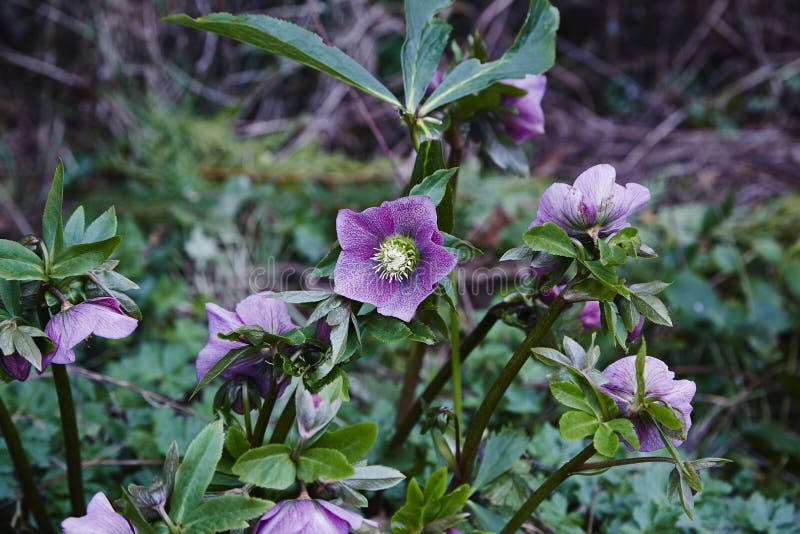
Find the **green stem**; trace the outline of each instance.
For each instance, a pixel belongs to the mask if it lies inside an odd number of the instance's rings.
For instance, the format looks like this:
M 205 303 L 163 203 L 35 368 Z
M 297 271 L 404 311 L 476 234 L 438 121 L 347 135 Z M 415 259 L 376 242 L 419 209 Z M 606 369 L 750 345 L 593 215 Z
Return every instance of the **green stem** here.
M 71 391 L 65 364 L 52 364 L 53 377 L 58 398 L 66 455 L 68 483 L 72 509 L 72 515 L 78 517 L 86 514 L 83 487 L 80 443 L 76 419 L 74 402 Z
M 458 480 L 454 478 L 453 487 L 469 479 L 483 434 L 487 427 L 490 419 L 505 393 L 507 389 L 531 355 L 531 350 L 548 333 L 550 328 L 560 314 L 569 304 L 560 295 L 552 302 L 545 315 L 539 319 L 496 379 L 477 411 L 467 431 L 462 455 L 461 476 Z
M 514 534 L 522 525 L 528 517 L 530 517 L 542 501 L 547 497 L 565 480 L 573 473 L 575 469 L 583 464 L 596 453 L 593 444 L 590 444 L 560 468 L 549 476 L 533 493 L 500 532 L 500 534 Z
M 283 411 L 277 421 L 269 443 L 283 443 L 285 440 L 294 422 L 296 415 L 295 394 L 293 393 Z
M 0 429 L 5 439 L 17 477 L 21 485 L 26 506 L 30 509 L 37 523 L 38 531 L 47 534 L 55 532 L 49 520 L 32 474 L 32 470 L 25 453 L 15 425 L 9 411 L 0 397 Z
M 422 343 L 414 343 L 411 348 L 406 364 L 403 383 L 396 409 L 397 408 L 396 425 L 407 415 L 409 408 L 412 404 L 420 378 L 420 373 L 424 357 L 426 346 Z
M 463 421 L 462 414 L 462 387 L 461 374 L 460 341 L 460 325 L 458 307 L 458 279 L 454 270 L 452 277 L 455 297 L 451 313 L 450 330 L 451 360 L 453 391 L 453 404 L 457 422 Z M 457 436 L 457 441 L 460 441 L 460 436 Z
M 253 434 L 252 427 L 251 411 L 247 379 L 242 382 L 242 404 L 245 427 L 246 439 L 251 443 Z
M 399 447 L 406 439 L 421 416 L 423 403 L 428 403 L 432 402 L 450 378 L 453 369 L 452 365 L 445 364 L 440 369 L 420 396 L 411 406 L 401 421 L 397 424 L 395 433 L 390 442 L 389 448 Z M 483 340 L 502 314 L 503 310 L 508 306 L 504 303 L 496 305 L 489 309 L 473 331 L 463 340 L 460 347 L 461 351 L 460 357 L 462 366 L 474 348 Z
M 252 447 L 260 447 L 263 443 L 268 424 L 275 406 L 280 386 L 271 372 L 268 386 L 267 397 L 265 398 L 261 408 L 259 414 L 251 440 Z
M 590 471 L 614 467 L 644 463 L 666 463 L 675 464 L 675 459 L 668 457 L 641 457 L 637 458 L 631 458 L 598 462 L 588 463 L 583 464 L 575 468 L 572 472 L 576 473 L 584 471 Z

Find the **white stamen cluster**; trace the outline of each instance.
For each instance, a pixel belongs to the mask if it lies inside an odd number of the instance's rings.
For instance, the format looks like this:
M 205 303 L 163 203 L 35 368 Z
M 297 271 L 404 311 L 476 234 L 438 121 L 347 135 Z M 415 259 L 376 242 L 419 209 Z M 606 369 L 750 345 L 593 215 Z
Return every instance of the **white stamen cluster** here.
M 413 271 L 419 259 L 419 252 L 411 239 L 404 236 L 392 236 L 383 241 L 379 247 L 375 249 L 378 252 L 370 258 L 377 263 L 372 269 L 379 274 L 381 279 L 387 279 L 390 281 L 402 281 L 408 278 Z

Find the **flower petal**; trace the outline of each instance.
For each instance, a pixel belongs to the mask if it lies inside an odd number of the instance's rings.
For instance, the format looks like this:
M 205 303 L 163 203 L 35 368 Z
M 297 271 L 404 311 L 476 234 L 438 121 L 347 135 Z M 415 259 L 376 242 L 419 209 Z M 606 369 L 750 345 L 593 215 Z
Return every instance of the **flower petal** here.
M 573 188 L 567 184 L 561 183 L 554 183 L 545 190 L 540 199 L 536 218 L 530 223 L 529 228 L 535 226 L 542 225 L 548 222 L 552 222 L 567 230 L 569 223 L 563 218 L 562 213 L 563 200 L 568 195 Z
M 75 306 L 70 310 L 81 320 L 94 323 L 92 333 L 101 337 L 112 339 L 121 339 L 131 335 L 138 325 L 138 321 L 123 312 L 117 300 L 112 298 L 97 298 L 88 300 Z
M 355 530 L 359 529 L 365 521 L 362 516 L 327 501 L 321 500 L 314 500 L 315 503 L 323 508 L 331 515 L 338 519 L 347 523 L 350 529 Z
M 338 212 L 336 222 L 337 236 L 343 251 L 350 251 L 358 254 L 363 257 L 371 257 L 384 239 L 395 232 L 394 224 L 388 210 L 381 206 L 369 208 L 359 213 L 344 208 Z
M 228 351 L 245 345 L 242 343 L 223 340 L 218 337 L 218 333 L 229 333 L 243 325 L 238 315 L 212 303 L 207 303 L 205 307 L 208 320 L 209 337 L 207 343 L 199 353 L 195 364 L 196 370 L 196 375 L 198 382 Z
M 106 497 L 103 493 L 96 493 L 88 505 L 87 515 L 77 518 L 67 518 L 61 524 L 63 534 L 134 534 L 138 532 L 129 522 L 126 518 L 115 511 Z
M 541 104 L 546 88 L 547 81 L 545 75 L 528 75 L 524 79 L 514 80 L 502 80 L 504 84 L 511 85 L 527 91 L 527 95 L 520 97 L 504 96 L 502 102 L 503 107 L 516 108 L 517 115 L 507 115 L 504 119 L 505 126 L 508 133 L 514 141 L 518 145 L 529 139 L 545 132 L 545 119 Z
M 0 364 L 6 373 L 13 378 L 19 381 L 24 381 L 28 378 L 32 365 L 29 361 L 17 353 L 16 352 L 7 356 L 0 354 Z
M 613 196 L 616 175 L 616 171 L 613 166 L 606 164 L 600 164 L 592 167 L 581 173 L 576 179 L 573 185 L 582 192 L 584 199 L 587 203 L 592 203 L 595 207 L 599 208 L 605 200 Z
M 271 291 L 268 291 L 247 297 L 236 306 L 236 311 L 243 324 L 254 325 L 260 326 L 267 332 L 275 334 L 281 334 L 298 327 L 291 320 L 285 303 L 276 299 L 268 298 L 267 295 L 271 294 Z
M 375 262 L 369 258 L 365 258 L 344 249 L 340 254 L 334 272 L 334 292 L 347 298 L 380 306 L 389 301 L 398 289 L 399 283 L 383 279 L 374 271 Z
M 395 234 L 412 237 L 416 234 L 417 228 L 423 225 L 431 225 L 436 226 L 437 220 L 436 208 L 432 201 L 429 197 L 422 195 L 402 197 L 393 201 L 386 201 L 381 204 L 381 208 L 387 210 L 393 222 Z

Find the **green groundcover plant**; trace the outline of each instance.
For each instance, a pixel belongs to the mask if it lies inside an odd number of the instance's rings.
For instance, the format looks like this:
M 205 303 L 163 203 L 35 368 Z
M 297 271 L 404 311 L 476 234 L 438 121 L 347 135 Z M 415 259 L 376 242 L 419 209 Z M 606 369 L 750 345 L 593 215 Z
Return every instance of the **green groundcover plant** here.
M 554 58 L 558 11 L 545 0 L 534 0 L 512 46 L 497 59 L 489 60 L 477 33 L 445 55 L 452 27 L 440 15 L 452 3 L 447 0 L 406 0 L 406 40 L 400 51 L 404 90 L 402 101 L 354 60 L 313 33 L 284 21 L 261 15 L 210 14 L 196 19 L 176 14 L 163 20 L 238 40 L 321 71 L 396 109 L 413 142 L 416 158 L 403 195 L 359 212 L 343 209 L 330 224 L 338 237 L 299 290 L 242 294 L 233 310 L 207 303 L 208 339 L 195 361 L 196 393 L 215 386 L 214 420 L 199 431 L 184 452 L 174 443 L 164 452 L 163 474 L 148 484 L 96 492 L 86 508 L 75 408 L 66 366 L 80 360 L 80 345 L 91 336 L 118 339 L 132 335 L 143 317 L 128 293 L 138 285 L 116 271 L 119 262 L 111 258 L 121 241 L 113 207 L 87 224 L 83 207 L 62 218 L 64 166 L 58 165 L 44 210 L 41 236 L 28 236 L 19 242 L 0 240 L 0 361 L 4 382 L 25 381 L 34 373 L 52 372 L 62 425 L 72 516 L 60 523 L 64 533 L 193 533 L 239 531 L 258 533 L 388 531 L 399 533 L 482 531 L 518 532 L 536 511 L 568 525 L 553 491 L 574 475 L 604 475 L 617 465 L 669 464 L 666 486 L 691 519 L 695 495 L 704 489 L 703 471 L 727 461 L 719 458 L 684 459 L 678 450 L 690 431 L 695 382 L 674 375 L 666 362 L 650 354 L 641 333 L 647 322 L 672 327 L 669 311 L 658 295 L 670 285 L 657 280 L 625 280 L 621 271 L 658 256 L 631 223 L 650 199 L 649 189 L 637 183 L 617 184 L 615 168 L 601 162 L 578 175 L 573 184 L 555 183 L 543 193 L 527 230 L 501 260 L 517 266 L 518 275 L 472 331 L 461 329 L 459 265 L 482 252 L 455 234 L 456 195 L 464 143 L 475 142 L 496 167 L 518 170 L 526 164 L 520 145 L 545 131 L 541 101 Z M 562 438 L 583 442 L 580 447 L 546 463 L 555 468 L 511 506 L 486 507 L 498 478 L 519 472 L 518 461 L 529 440 L 521 430 L 486 431 L 513 381 L 533 357 L 550 368 L 548 393 L 564 408 L 557 425 Z M 413 358 L 420 358 L 425 346 L 446 341 L 450 358 L 417 398 L 402 397 L 393 429 L 367 421 L 341 426 L 333 422 L 349 397 L 349 372 L 353 361 L 370 357 L 367 341 L 410 345 Z M 406 481 L 400 469 L 366 462 L 382 431 L 391 450 L 402 449 L 419 423 L 443 465 L 423 482 L 407 481 L 404 503 L 388 518 L 362 512 L 380 510 L 380 493 Z M 494 355 L 503 364 L 471 415 L 462 406 L 462 365 L 501 321 L 523 331 L 522 339 L 512 353 Z M 0 400 L 0 424 L 30 514 L 41 532 L 53 531 L 23 443 L 6 406 Z M 602 329 L 611 340 L 616 361 L 599 370 L 600 347 L 557 334 L 569 310 L 578 310 L 584 329 Z M 430 405 L 447 385 L 453 392 L 448 408 Z M 621 444 L 632 454 L 616 458 Z

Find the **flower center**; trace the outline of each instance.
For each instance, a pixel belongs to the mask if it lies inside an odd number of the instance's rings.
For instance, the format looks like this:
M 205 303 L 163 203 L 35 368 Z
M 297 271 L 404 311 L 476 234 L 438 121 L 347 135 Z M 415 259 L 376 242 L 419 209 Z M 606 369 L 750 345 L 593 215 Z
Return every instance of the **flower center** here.
M 416 266 L 419 259 L 419 253 L 413 241 L 409 237 L 403 236 L 393 236 L 384 240 L 379 247 L 375 249 L 377 252 L 371 259 L 377 263 L 372 269 L 378 273 L 381 279 L 387 279 L 391 281 L 401 281 L 407 279 Z

